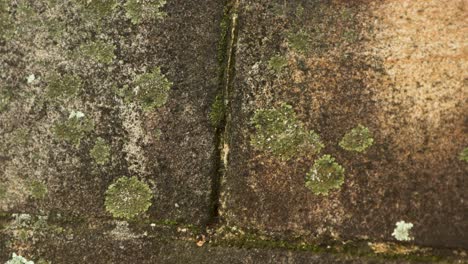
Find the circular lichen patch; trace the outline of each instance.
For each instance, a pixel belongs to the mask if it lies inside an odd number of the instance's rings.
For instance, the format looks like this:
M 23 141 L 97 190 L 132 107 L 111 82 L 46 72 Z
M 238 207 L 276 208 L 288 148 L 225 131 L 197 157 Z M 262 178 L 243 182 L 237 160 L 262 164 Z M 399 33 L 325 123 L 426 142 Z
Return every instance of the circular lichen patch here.
M 108 43 L 102 40 L 97 40 L 97 41 L 84 44 L 80 47 L 80 51 L 83 56 L 98 63 L 107 64 L 108 64 L 112 63 L 115 58 L 115 54 L 114 53 L 116 48 L 115 47 L 112 43 Z
M 134 91 L 126 95 L 131 99 L 140 103 L 145 111 L 153 110 L 154 109 L 163 106 L 167 101 L 172 84 L 161 72 L 160 68 L 156 66 L 151 72 L 142 74 L 137 76 L 134 82 Z
M 127 178 L 129 177 L 121 177 L 108 187 L 105 196 L 105 207 L 108 212 L 112 214 L 113 217 L 118 218 L 131 219 L 140 214 L 147 211 L 151 204 L 151 200 L 153 196 L 150 187 L 145 183 L 139 180 L 135 177 Z
M 124 4 L 124 8 L 126 12 L 127 17 L 130 19 L 132 23 L 137 24 L 142 22 L 161 19 L 165 17 L 167 14 L 160 9 L 165 6 L 167 0 L 157 0 L 147 1 L 133 0 L 129 0 Z
M 94 122 L 90 119 L 83 116 L 82 117 L 83 113 L 78 112 L 79 116 L 73 114 L 76 112 L 73 112 L 67 120 L 60 122 L 56 122 L 53 128 L 54 133 L 58 139 L 66 141 L 73 144 L 77 146 L 79 145 L 81 140 L 87 133 L 91 132 L 94 128 Z
M 98 17 L 104 17 L 112 15 L 113 12 L 119 4 L 116 0 L 100 0 L 96 1 L 96 0 L 92 1 L 84 0 L 79 0 L 79 4 L 85 8 L 84 12 L 88 13 L 88 15 L 92 15 Z
M 47 195 L 48 191 L 47 186 L 43 183 L 39 181 L 32 181 L 30 185 L 30 192 L 32 197 L 39 200 L 44 199 Z
M 90 154 L 97 164 L 102 165 L 106 164 L 109 161 L 110 157 L 110 147 L 104 139 L 100 138 L 98 138 L 95 143 L 93 147 L 90 151 Z
M 287 160 L 294 156 L 302 153 L 309 154 L 318 154 L 324 146 L 320 139 L 319 135 L 313 131 L 307 131 L 301 122 L 297 118 L 291 105 L 283 104 L 279 108 L 267 109 L 260 109 L 256 111 L 251 121 L 255 127 L 256 131 L 251 140 L 252 146 L 257 149 L 269 152 L 278 157 Z
M 374 141 L 372 137 L 372 134 L 368 128 L 363 126 L 359 124 L 359 125 L 344 135 L 342 139 L 339 144 L 343 149 L 350 151 L 362 152 L 372 145 Z
M 71 74 L 67 74 L 61 75 L 57 74 L 53 74 L 48 77 L 47 82 L 48 83 L 47 90 L 47 96 L 52 99 L 61 98 L 69 98 L 75 96 L 82 87 L 83 86 L 81 78 L 79 76 Z
M 310 189 L 313 193 L 327 195 L 331 189 L 336 189 L 340 187 L 344 182 L 344 168 L 336 162 L 334 158 L 329 155 L 324 155 L 316 161 L 306 176 L 306 181 L 305 186 Z

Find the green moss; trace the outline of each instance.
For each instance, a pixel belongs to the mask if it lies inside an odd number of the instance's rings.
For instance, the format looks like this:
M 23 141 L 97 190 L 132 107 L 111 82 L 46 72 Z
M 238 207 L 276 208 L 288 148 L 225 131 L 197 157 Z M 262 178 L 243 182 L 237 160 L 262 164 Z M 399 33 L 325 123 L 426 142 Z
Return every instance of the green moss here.
M 106 17 L 112 15 L 112 14 L 114 10 L 118 5 L 117 1 L 115 0 L 80 0 L 80 4 L 85 7 L 85 9 L 89 14 L 97 17 L 98 18 Z
M 58 139 L 64 140 L 70 143 L 75 145 L 79 145 L 81 140 L 85 135 L 93 130 L 94 126 L 93 121 L 85 117 L 77 117 L 76 116 L 69 118 L 63 122 L 55 123 L 53 130 Z
M 225 7 L 223 17 L 221 20 L 220 25 L 221 35 L 219 39 L 218 46 L 218 63 L 223 67 L 220 67 L 221 72 L 224 73 L 224 65 L 227 61 L 227 57 L 228 39 L 230 27 L 231 18 L 230 13 L 230 9 L 227 7 Z
M 58 74 L 54 73 L 47 78 L 47 84 L 48 82 L 47 91 L 47 96 L 52 99 L 66 99 L 75 96 L 82 88 L 82 81 L 80 77 L 76 75 L 69 74 L 65 74 L 62 76 Z
M 110 147 L 103 138 L 98 138 L 95 143 L 92 149 L 90 150 L 90 154 L 97 164 L 102 165 L 106 164 L 109 161 L 110 157 Z
M 343 149 L 350 151 L 362 152 L 372 145 L 374 141 L 372 137 L 372 134 L 367 127 L 365 127 L 360 124 L 344 135 L 342 139 L 339 144 Z
M 111 64 L 115 57 L 114 50 L 115 52 L 115 47 L 113 44 L 105 42 L 101 40 L 96 40 L 98 41 L 87 43 L 81 46 L 80 47 L 80 51 L 81 55 L 89 59 L 99 63 L 106 64 Z
M 45 184 L 39 181 L 34 181 L 30 183 L 30 192 L 32 197 L 40 200 L 45 198 L 48 192 L 47 187 Z
M 310 45 L 310 35 L 303 31 L 299 31 L 294 33 L 290 33 L 288 36 L 288 43 L 290 48 L 296 52 L 301 53 L 306 53 L 309 51 Z
M 288 61 L 286 57 L 280 55 L 276 55 L 272 57 L 271 57 L 268 63 L 268 68 L 276 73 L 279 73 L 288 65 Z
M 210 115 L 210 119 L 211 123 L 215 128 L 220 127 L 220 126 L 224 120 L 225 116 L 225 106 L 224 102 L 223 97 L 222 95 L 217 95 L 211 107 Z
M 297 119 L 294 111 L 290 105 L 284 104 L 280 108 L 272 109 L 261 109 L 256 111 L 251 121 L 255 127 L 256 131 L 251 139 L 251 143 L 256 149 L 269 152 L 276 156 L 280 157 L 287 160 L 300 153 L 313 154 L 319 153 L 324 146 L 320 139 L 319 135 L 312 131 L 307 131 L 303 128 L 303 124 Z
M 460 153 L 459 156 L 459 160 L 463 161 L 468 162 L 468 147 L 464 148 Z
M 2 200 L 6 198 L 7 196 L 7 187 L 6 183 L 0 183 L 0 200 Z
M 140 214 L 147 211 L 151 205 L 151 200 L 153 196 L 150 187 L 145 183 L 139 180 L 135 177 L 128 178 L 126 177 L 121 177 L 108 187 L 105 196 L 105 206 L 107 211 L 112 214 L 113 217 L 118 218 L 131 219 Z
M 320 194 L 327 195 L 331 189 L 336 189 L 340 187 L 344 182 L 344 170 L 342 166 L 335 162 L 335 159 L 329 155 L 324 155 L 316 161 L 306 176 L 306 181 L 305 186 L 311 190 L 315 194 Z
M 136 101 L 140 103 L 145 111 L 149 111 L 162 106 L 166 103 L 172 83 L 162 74 L 159 67 L 155 67 L 150 73 L 145 73 L 137 76 L 134 81 L 133 84 L 134 87 L 132 91 L 127 90 L 125 96 L 132 101 Z
M 126 12 L 127 17 L 131 20 L 132 23 L 137 24 L 148 21 L 165 18 L 166 13 L 160 10 L 166 4 L 166 0 L 129 0 L 124 4 L 124 8 Z
M 7 0 L 0 0 L 0 39 L 3 38 L 9 38 L 11 35 L 14 28 L 14 25 L 11 19 L 9 11 L 9 4 L 8 6 L 9 1 Z

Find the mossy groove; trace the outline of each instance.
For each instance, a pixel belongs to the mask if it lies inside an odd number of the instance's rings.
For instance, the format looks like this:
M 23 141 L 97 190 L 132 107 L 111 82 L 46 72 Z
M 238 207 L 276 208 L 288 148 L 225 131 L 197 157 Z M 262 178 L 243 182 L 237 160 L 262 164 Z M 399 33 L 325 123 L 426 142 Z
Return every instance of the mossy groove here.
M 213 124 L 215 129 L 215 140 L 216 148 L 213 157 L 214 167 L 212 175 L 211 202 L 212 203 L 210 215 L 206 225 L 212 225 L 218 222 L 220 198 L 221 180 L 224 174 L 225 168 L 228 165 L 223 162 L 223 158 L 226 154 L 223 147 L 226 141 L 226 133 L 229 120 L 229 96 L 233 77 L 235 70 L 234 66 L 236 49 L 235 44 L 237 40 L 237 16 L 238 0 L 225 0 L 224 14 L 220 24 L 221 34 L 218 46 L 218 62 L 219 66 L 218 87 L 218 94 L 214 100 L 210 114 L 211 122 L 215 118 L 216 123 Z

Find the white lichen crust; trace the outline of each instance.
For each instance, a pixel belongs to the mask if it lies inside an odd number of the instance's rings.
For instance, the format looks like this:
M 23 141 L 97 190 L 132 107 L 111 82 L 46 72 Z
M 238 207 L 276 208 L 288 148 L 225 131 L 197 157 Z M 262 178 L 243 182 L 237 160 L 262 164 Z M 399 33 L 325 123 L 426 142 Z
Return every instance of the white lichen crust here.
M 396 223 L 396 227 L 393 232 L 392 235 L 393 236 L 398 240 L 401 241 L 410 241 L 414 239 L 414 238 L 410 236 L 410 231 L 413 226 L 413 224 L 411 223 L 407 223 L 403 221 L 400 221 Z

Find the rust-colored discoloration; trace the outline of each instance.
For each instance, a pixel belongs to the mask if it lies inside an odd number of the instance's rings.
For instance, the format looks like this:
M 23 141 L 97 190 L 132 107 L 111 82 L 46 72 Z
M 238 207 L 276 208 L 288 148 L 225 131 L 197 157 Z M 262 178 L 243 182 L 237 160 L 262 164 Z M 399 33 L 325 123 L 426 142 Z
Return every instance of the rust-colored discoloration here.
M 293 232 L 307 238 L 330 236 L 337 239 L 393 240 L 391 235 L 395 223 L 401 219 L 414 224 L 413 232 L 415 243 L 436 246 L 466 247 L 468 229 L 463 212 L 467 169 L 465 164 L 457 160 L 457 155 L 466 143 L 466 77 L 463 71 L 466 67 L 465 18 L 460 0 L 447 3 L 433 1 L 362 1 L 349 3 L 324 1 L 295 1 L 280 5 L 285 11 L 279 17 L 274 5 L 258 0 L 256 4 L 245 3 L 240 12 L 241 23 L 237 57 L 237 78 L 233 86 L 233 114 L 230 146 L 230 156 L 226 178 L 223 214 L 230 224 L 276 233 Z M 256 109 L 280 105 L 283 101 L 291 104 L 305 126 L 318 132 L 324 140 L 326 147 L 322 153 L 331 154 L 345 169 L 345 183 L 340 190 L 333 192 L 328 196 L 315 196 L 304 187 L 305 174 L 317 157 L 305 154 L 287 162 L 282 162 L 267 154 L 253 150 L 249 144 L 250 134 L 255 132 L 248 121 Z M 360 155 L 339 148 L 338 143 L 346 132 L 358 124 L 363 124 L 371 130 L 374 136 L 374 145 Z M 312 49 L 306 54 L 298 54 L 289 49 L 284 33 L 299 30 L 310 33 Z M 279 77 L 272 75 L 266 68 L 269 57 L 278 53 L 288 55 L 288 75 Z M 298 26 L 297 9 L 300 3 L 304 9 Z

